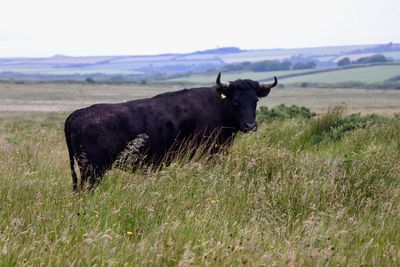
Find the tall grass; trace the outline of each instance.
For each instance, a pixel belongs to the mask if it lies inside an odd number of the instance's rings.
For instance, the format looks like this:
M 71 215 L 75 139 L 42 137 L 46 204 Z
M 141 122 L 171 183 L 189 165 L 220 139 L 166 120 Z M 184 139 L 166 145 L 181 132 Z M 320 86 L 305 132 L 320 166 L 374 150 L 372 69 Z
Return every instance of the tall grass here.
M 273 120 L 260 126 L 258 132 L 238 136 L 231 147 L 210 159 L 196 157 L 192 160 L 179 160 L 157 171 L 142 169 L 132 173 L 117 169 L 110 170 L 100 185 L 92 192 L 72 194 L 66 149 L 62 131 L 62 121 L 56 117 L 45 122 L 25 120 L 2 121 L 0 128 L 0 199 L 0 265 L 163 265 L 248 265 L 399 265 L 400 257 L 400 159 L 400 122 L 395 119 L 374 122 L 366 127 L 350 127 L 336 139 L 331 133 L 347 119 L 338 109 L 308 120 L 300 119 Z

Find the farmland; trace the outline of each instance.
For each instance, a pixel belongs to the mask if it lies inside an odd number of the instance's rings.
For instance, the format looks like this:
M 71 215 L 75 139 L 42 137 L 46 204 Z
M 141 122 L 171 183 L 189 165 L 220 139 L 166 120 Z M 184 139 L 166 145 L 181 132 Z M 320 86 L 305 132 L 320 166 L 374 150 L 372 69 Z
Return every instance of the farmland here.
M 261 49 L 245 50 L 235 47 L 224 47 L 180 54 L 138 55 L 100 56 L 75 57 L 66 55 L 56 55 L 44 58 L 0 58 L 0 77 L 11 78 L 20 76 L 31 79 L 37 80 L 39 75 L 41 79 L 55 79 L 59 78 L 78 79 L 94 76 L 108 79 L 123 76 L 133 79 L 140 79 L 159 74 L 168 75 L 202 73 L 215 69 L 220 69 L 227 65 L 245 62 L 257 62 L 265 60 L 274 60 L 295 62 L 299 61 L 313 61 L 318 63 L 319 68 L 326 69 L 335 68 L 338 60 L 344 57 L 348 57 L 354 60 L 364 56 L 380 53 L 397 62 L 399 62 L 400 44 L 387 44 L 315 47 L 283 49 Z
M 366 82 L 367 83 L 384 81 L 393 77 L 400 74 L 400 65 L 389 65 L 387 66 L 375 66 L 355 68 L 340 70 L 329 72 L 324 72 L 310 75 L 306 75 L 289 78 L 281 80 L 283 83 L 304 82 L 327 83 L 332 83 L 354 81 Z
M 273 71 L 261 72 L 230 72 L 222 74 L 225 80 L 234 80 L 242 78 L 248 78 L 258 80 L 270 80 L 272 76 L 277 76 L 280 82 L 284 84 L 297 83 L 301 82 L 322 83 L 332 84 L 333 83 L 355 81 L 368 83 L 377 82 L 381 82 L 400 74 L 400 65 L 395 64 L 391 65 L 360 66 L 356 66 L 351 68 L 342 68 L 323 70 L 309 70 L 311 69 L 301 70 Z M 163 82 L 178 82 L 192 84 L 203 84 L 207 83 L 214 78 L 215 73 L 200 73 L 167 80 Z

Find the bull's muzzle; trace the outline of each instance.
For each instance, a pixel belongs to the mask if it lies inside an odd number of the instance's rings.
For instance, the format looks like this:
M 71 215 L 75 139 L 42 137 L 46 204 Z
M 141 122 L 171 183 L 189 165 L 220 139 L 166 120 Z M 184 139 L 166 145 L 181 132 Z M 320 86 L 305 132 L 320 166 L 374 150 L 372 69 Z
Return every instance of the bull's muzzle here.
M 257 123 L 255 122 L 253 123 L 244 123 L 242 126 L 242 127 L 241 131 L 245 132 L 245 133 L 253 131 L 257 131 Z

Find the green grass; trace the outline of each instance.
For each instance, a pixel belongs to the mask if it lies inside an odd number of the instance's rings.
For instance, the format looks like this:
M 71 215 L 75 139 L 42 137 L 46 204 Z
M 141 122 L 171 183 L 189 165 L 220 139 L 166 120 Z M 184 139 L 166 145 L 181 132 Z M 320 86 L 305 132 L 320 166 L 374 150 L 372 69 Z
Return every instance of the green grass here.
M 90 193 L 72 194 L 70 176 L 62 128 L 63 115 L 41 116 L 37 115 L 0 117 L 0 196 L 2 204 L 0 210 L 0 266 L 29 265 L 73 266 L 92 265 L 241 265 L 351 265 L 398 266 L 400 262 L 400 161 L 399 122 L 397 118 L 346 131 L 337 139 L 330 134 L 346 119 L 338 109 L 308 120 L 300 119 L 274 120 L 260 126 L 259 132 L 239 136 L 229 150 L 208 161 L 177 162 L 157 172 L 143 170 L 132 174 L 118 170 L 111 170 L 97 189 Z
M 356 68 L 346 69 L 328 72 L 319 73 L 310 75 L 306 75 L 288 78 L 281 79 L 281 83 L 307 82 L 320 83 L 334 83 L 352 81 L 357 81 L 370 83 L 383 81 L 400 74 L 400 65 L 384 65 L 380 66 L 375 66 Z

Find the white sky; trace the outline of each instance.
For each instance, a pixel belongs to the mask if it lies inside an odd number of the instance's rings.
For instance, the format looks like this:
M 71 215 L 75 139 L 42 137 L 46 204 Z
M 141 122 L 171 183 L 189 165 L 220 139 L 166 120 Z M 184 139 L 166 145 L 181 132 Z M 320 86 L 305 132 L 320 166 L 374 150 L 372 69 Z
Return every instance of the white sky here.
M 0 57 L 29 56 L 48 56 L 59 54 L 75 56 L 90 55 L 116 55 L 188 52 L 226 46 L 235 46 L 245 49 L 270 48 L 286 48 L 335 45 L 400 42 L 400 0 L 252 0 L 241 1 L 229 0 L 145 0 L 139 1 L 127 0 L 0 0 Z

